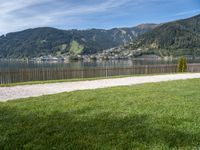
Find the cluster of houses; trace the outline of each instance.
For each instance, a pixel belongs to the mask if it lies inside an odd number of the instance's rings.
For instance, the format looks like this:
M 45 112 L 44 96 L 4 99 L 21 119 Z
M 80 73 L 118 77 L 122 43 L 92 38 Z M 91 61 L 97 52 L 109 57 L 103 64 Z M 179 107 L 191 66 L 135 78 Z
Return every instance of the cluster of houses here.
M 109 60 L 126 59 L 144 59 L 142 58 L 149 59 L 162 59 L 158 56 L 154 55 L 143 55 L 143 51 L 142 49 L 132 50 L 126 49 L 123 47 L 117 47 L 113 48 L 110 49 L 106 50 L 105 50 L 96 54 L 87 55 L 83 55 L 65 56 L 52 56 L 52 55 L 37 57 L 30 60 L 31 61 L 38 61 L 36 62 L 45 61 L 52 61 L 58 62 L 62 61 L 77 60 L 93 61 L 96 60 Z

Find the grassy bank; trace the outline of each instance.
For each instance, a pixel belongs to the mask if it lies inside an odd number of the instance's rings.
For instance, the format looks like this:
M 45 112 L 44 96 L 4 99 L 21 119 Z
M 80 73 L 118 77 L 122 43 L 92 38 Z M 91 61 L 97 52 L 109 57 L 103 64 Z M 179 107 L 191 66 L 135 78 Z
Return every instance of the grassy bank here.
M 200 105 L 200 79 L 194 79 L 192 80 L 167 82 L 124 87 L 120 87 L 103 89 L 82 91 L 73 92 L 35 98 L 30 98 L 12 102 L 0 103 L 0 149 L 89 149 L 131 149 L 135 148 L 144 149 L 169 149 L 173 148 L 188 149 L 197 148 L 200 144 L 200 113 L 199 109 Z

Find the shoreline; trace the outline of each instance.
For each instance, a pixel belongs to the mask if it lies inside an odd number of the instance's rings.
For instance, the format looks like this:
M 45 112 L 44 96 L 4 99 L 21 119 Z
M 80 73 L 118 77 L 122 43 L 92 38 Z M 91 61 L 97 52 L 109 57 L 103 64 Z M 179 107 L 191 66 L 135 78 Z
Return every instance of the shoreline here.
M 95 59 L 86 58 L 88 59 L 81 58 L 79 59 L 70 59 L 66 58 L 60 59 L 51 59 L 35 58 L 22 58 L 24 59 L 18 58 L 0 58 L 0 63 L 1 61 L 14 62 L 77 62 L 81 61 L 90 62 L 95 61 L 93 62 L 98 61 L 113 61 L 111 60 L 116 61 L 125 60 L 142 61 L 174 61 L 179 59 L 181 57 L 166 57 L 162 58 L 162 57 L 157 58 L 145 57 L 142 57 L 138 58 L 115 58 L 101 59 L 103 58 Z M 189 60 L 200 60 L 200 57 L 193 58 L 189 57 L 186 57 L 188 61 Z

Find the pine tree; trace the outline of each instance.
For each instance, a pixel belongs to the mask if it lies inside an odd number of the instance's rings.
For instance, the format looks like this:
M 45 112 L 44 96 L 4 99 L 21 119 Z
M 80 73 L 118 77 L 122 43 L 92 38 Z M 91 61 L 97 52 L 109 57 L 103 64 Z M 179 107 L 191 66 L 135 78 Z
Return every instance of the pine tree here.
M 187 59 L 185 57 L 181 57 L 178 64 L 178 72 L 186 72 L 187 70 Z
M 183 72 L 187 72 L 187 61 L 185 57 L 183 59 L 183 66 L 182 70 Z

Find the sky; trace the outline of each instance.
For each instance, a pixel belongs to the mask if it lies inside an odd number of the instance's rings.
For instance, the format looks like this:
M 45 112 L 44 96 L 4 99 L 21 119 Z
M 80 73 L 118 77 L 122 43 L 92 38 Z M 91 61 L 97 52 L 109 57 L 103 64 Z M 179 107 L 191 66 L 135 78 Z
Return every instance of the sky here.
M 99 28 L 108 29 L 116 27 L 132 27 L 144 23 L 162 23 L 189 17 L 200 14 L 200 0 L 0 0 L 0 34 L 5 34 L 9 32 L 13 32 L 23 30 L 30 28 L 43 27 L 53 27 L 61 29 L 82 29 Z

